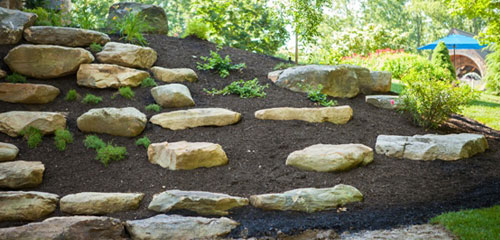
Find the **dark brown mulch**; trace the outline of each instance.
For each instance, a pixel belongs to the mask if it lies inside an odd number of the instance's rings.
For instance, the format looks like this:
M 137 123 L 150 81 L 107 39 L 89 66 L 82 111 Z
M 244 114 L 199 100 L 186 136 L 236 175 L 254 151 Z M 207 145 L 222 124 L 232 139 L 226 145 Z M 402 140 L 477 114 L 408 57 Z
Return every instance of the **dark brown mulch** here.
M 232 72 L 228 78 L 222 79 L 215 73 L 196 70 L 199 75 L 199 82 L 187 84 L 198 107 L 222 107 L 243 113 L 243 120 L 235 125 L 223 127 L 203 127 L 178 131 L 167 130 L 149 123 L 143 134 L 136 138 L 115 137 L 106 135 L 99 136 L 118 145 L 126 146 L 129 154 L 125 160 L 111 163 L 107 169 L 95 159 L 95 151 L 86 149 L 82 142 L 85 135 L 76 128 L 76 118 L 91 108 L 132 106 L 146 113 L 145 106 L 154 102 L 147 88 L 135 88 L 136 97 L 132 100 L 122 98 L 110 99 L 116 90 L 91 89 L 77 86 L 75 76 L 51 80 L 41 80 L 29 79 L 29 82 L 51 84 L 61 89 L 62 93 L 53 103 L 42 105 L 29 105 L 1 103 L 0 112 L 15 110 L 57 111 L 68 112 L 68 127 L 75 136 L 75 143 L 62 153 L 55 149 L 51 136 L 46 136 L 41 146 L 30 150 L 24 140 L 0 134 L 0 141 L 13 143 L 21 149 L 18 159 L 43 162 L 46 167 L 43 184 L 30 190 L 55 193 L 63 196 L 67 194 L 87 191 L 110 192 L 144 192 L 146 196 L 139 210 L 110 215 L 123 219 L 138 219 L 156 215 L 146 208 L 153 195 L 166 189 L 198 190 L 224 193 L 247 197 L 253 194 L 280 192 L 303 187 L 331 187 L 340 183 L 355 186 L 365 195 L 363 203 L 349 204 L 347 212 L 330 211 L 312 214 L 293 212 L 262 211 L 251 206 L 236 210 L 229 216 L 243 224 L 232 232 L 231 236 L 247 235 L 251 236 L 274 235 L 278 231 L 290 233 L 312 228 L 332 228 L 339 231 L 386 228 L 403 224 L 426 222 L 431 217 L 441 212 L 470 207 L 483 207 L 498 203 L 500 199 L 500 141 L 489 139 L 490 150 L 471 158 L 454 162 L 434 161 L 416 161 L 396 159 L 376 154 L 373 164 L 346 172 L 334 173 L 308 172 L 285 166 L 286 157 L 291 152 L 319 143 L 330 144 L 361 143 L 374 148 L 377 136 L 381 134 L 411 135 L 430 133 L 413 125 L 406 117 L 395 112 L 376 108 L 365 103 L 362 95 L 352 99 L 338 99 L 339 105 L 350 105 L 354 111 L 354 119 L 344 126 L 327 123 L 316 124 L 297 121 L 262 121 L 254 118 L 254 112 L 260 109 L 274 107 L 315 107 L 303 93 L 296 93 L 276 87 L 265 76 L 281 60 L 236 49 L 224 48 L 221 53 L 230 55 L 234 63 L 245 62 L 248 67 L 241 72 Z M 207 141 L 221 144 L 230 160 L 227 166 L 186 171 L 170 171 L 148 162 L 145 149 L 134 145 L 135 139 L 147 135 L 153 142 L 172 141 Z M 200 56 L 207 56 L 210 49 L 215 50 L 215 45 L 196 39 L 181 39 L 161 36 L 148 36 L 151 45 L 160 55 L 156 65 L 169 68 L 184 67 L 195 69 Z M 261 83 L 270 83 L 266 98 L 242 99 L 236 96 L 209 96 L 203 92 L 203 88 L 221 88 L 233 81 L 242 79 L 249 80 L 257 77 Z M 80 95 L 90 93 L 104 97 L 104 102 L 94 106 L 81 103 L 64 101 L 64 96 L 69 89 L 76 89 Z M 0 58 L 4 57 L 12 46 L 0 46 Z M 1 223 L 1 227 L 17 225 L 22 223 Z M 1 60 L 0 68 L 9 69 Z M 58 211 L 51 216 L 65 215 Z M 448 129 L 442 131 L 433 133 L 448 133 Z M 154 114 L 148 111 L 148 118 Z

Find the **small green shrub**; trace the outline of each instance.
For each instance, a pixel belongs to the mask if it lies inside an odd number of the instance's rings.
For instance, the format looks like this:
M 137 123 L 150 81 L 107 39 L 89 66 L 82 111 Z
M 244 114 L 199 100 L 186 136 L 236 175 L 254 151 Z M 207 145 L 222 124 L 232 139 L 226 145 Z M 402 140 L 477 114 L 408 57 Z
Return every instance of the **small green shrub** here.
M 43 134 L 40 129 L 30 126 L 29 127 L 23 130 L 22 130 L 20 134 L 23 135 L 24 138 L 27 139 L 28 147 L 31 148 L 35 148 L 42 142 Z
M 324 87 L 320 84 L 316 86 L 318 87 L 314 87 L 310 85 L 305 86 L 299 85 L 299 86 L 307 92 L 307 98 L 313 102 L 318 102 L 321 106 L 328 107 L 333 106 L 338 104 L 335 100 L 328 100 L 328 96 L 327 95 L 322 93 L 321 91 L 322 91 Z
M 111 161 L 118 161 L 124 159 L 127 154 L 127 150 L 125 147 L 115 146 L 111 145 L 113 144 L 109 144 L 104 147 L 97 149 L 97 155 L 96 159 L 103 163 L 105 167 L 107 167 Z
M 68 91 L 65 98 L 66 101 L 75 101 L 77 99 L 78 95 L 78 94 L 75 89 L 72 89 Z
M 456 74 L 454 65 L 452 64 L 448 49 L 443 41 L 440 41 L 433 51 L 431 60 L 432 64 L 436 66 L 437 67 L 444 68 L 449 70 L 450 77 L 451 79 L 455 79 L 456 78 Z
M 87 135 L 84 141 L 84 146 L 87 148 L 95 149 L 96 150 L 102 148 L 106 146 L 106 143 L 98 137 L 95 135 Z
M 130 11 L 127 15 L 121 18 L 113 17 L 114 25 L 114 29 L 119 32 L 122 37 L 121 38 L 130 43 L 139 44 L 144 46 L 148 45 L 148 41 L 144 38 L 143 33 L 149 30 L 150 26 L 144 21 L 145 17 L 139 13 L 132 12 Z
M 145 108 L 147 111 L 160 112 L 161 110 L 161 106 L 157 104 L 150 104 L 145 107 Z
M 97 43 L 92 43 L 89 47 L 92 52 L 97 53 L 102 51 L 103 50 L 103 46 Z
M 34 24 L 36 26 L 63 26 L 63 20 L 64 16 L 62 14 L 52 10 L 47 10 L 41 7 L 36 7 L 38 8 L 30 9 L 24 9 L 23 11 L 37 14 L 37 18 Z
M 233 65 L 229 55 L 226 55 L 224 59 L 217 53 L 219 52 L 210 51 L 210 57 L 208 57 L 204 56 L 200 57 L 205 63 L 197 63 L 197 69 L 202 70 L 213 70 L 217 71 L 222 78 L 229 76 L 231 70 L 239 70 L 246 67 L 245 63 L 242 63 Z
M 131 88 L 127 86 L 128 87 L 120 87 L 118 91 L 118 94 L 125 98 L 130 99 L 132 99 L 135 95 L 135 94 Z M 116 96 L 116 94 L 112 96 L 112 98 L 113 100 Z
M 135 144 L 138 146 L 142 146 L 147 149 L 151 143 L 150 139 L 146 136 L 145 136 L 141 138 L 136 141 Z
M 225 87 L 221 90 L 214 89 L 210 90 L 206 89 L 202 89 L 207 93 L 213 95 L 218 95 L 222 94 L 223 95 L 234 94 L 238 95 L 242 98 L 266 97 L 265 89 L 269 87 L 268 83 L 265 85 L 261 85 L 256 77 L 252 80 L 244 81 L 245 80 L 235 81 Z
M 209 28 L 208 24 L 204 23 L 201 19 L 193 19 L 189 21 L 188 20 L 187 26 L 183 35 L 182 38 L 185 38 L 189 36 L 198 38 L 203 40 L 207 40 L 208 38 L 208 34 Z
M 101 102 L 102 101 L 102 97 L 99 97 L 92 94 L 85 94 L 87 95 L 83 98 L 82 102 L 88 104 L 97 104 Z
M 9 75 L 5 78 L 7 82 L 13 83 L 25 83 L 27 82 L 26 77 L 17 73 L 14 73 Z
M 157 84 L 153 78 L 149 77 L 145 79 L 141 82 L 141 86 L 142 88 L 149 87 L 153 87 L 157 86 Z
M 282 62 L 275 65 L 273 69 L 276 70 L 282 70 L 297 66 L 296 64 L 287 62 Z
M 68 143 L 73 143 L 73 137 L 72 133 L 68 130 L 61 129 L 57 129 L 54 133 L 54 139 L 55 145 L 58 150 L 63 151 L 65 150 Z

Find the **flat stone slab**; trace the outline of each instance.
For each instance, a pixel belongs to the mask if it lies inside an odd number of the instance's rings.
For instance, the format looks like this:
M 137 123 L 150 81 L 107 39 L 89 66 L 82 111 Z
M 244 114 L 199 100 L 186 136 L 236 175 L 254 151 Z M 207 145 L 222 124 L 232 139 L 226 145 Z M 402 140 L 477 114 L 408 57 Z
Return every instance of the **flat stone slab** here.
M 44 26 L 32 26 L 24 30 L 24 37 L 27 41 L 38 44 L 45 44 L 58 45 L 72 47 L 87 47 L 94 43 L 103 45 L 110 41 L 109 35 L 97 31 L 89 30 L 78 28 L 64 27 Z
M 68 217 L 57 217 L 49 218 L 41 222 L 32 223 L 18 227 L 0 228 L 0 239 L 21 239 L 26 240 L 30 239 L 57 240 L 65 239 L 70 240 L 104 239 L 109 240 L 125 240 L 124 233 L 124 227 L 120 220 L 108 217 L 84 216 L 72 216 Z
M 2 162 L 0 164 L 0 188 L 6 188 L 17 189 L 24 188 L 35 187 L 41 184 L 45 168 L 43 162 L 26 161 L 18 160 L 20 161 Z
M 147 151 L 148 159 L 151 163 L 160 165 L 161 167 L 170 169 L 171 170 L 189 170 L 204 167 L 208 168 L 227 164 L 228 159 L 221 145 L 207 142 L 191 142 L 182 141 L 170 143 L 166 142 L 150 144 Z
M 114 42 L 108 42 L 104 47 L 102 51 L 96 54 L 98 61 L 102 63 L 115 64 L 126 67 L 137 68 L 151 68 L 157 59 L 157 52 L 151 48 L 130 44 Z
M 252 195 L 250 198 L 250 202 L 253 206 L 267 210 L 274 210 L 289 211 L 287 210 L 308 212 L 308 213 L 326 210 L 331 210 L 349 203 L 362 201 L 363 196 L 359 190 L 351 186 L 340 184 L 332 188 L 323 188 L 319 189 L 315 188 L 305 188 L 292 190 L 281 193 L 274 193 L 258 195 Z
M 73 48 L 51 45 L 37 45 L 23 44 L 11 49 L 4 59 L 4 61 L 12 71 L 30 77 L 42 79 L 48 79 L 66 76 L 73 74 L 77 72 L 81 64 L 90 63 L 94 61 L 93 55 L 88 51 L 82 48 Z
M 58 195 L 49 193 L 39 192 L 6 191 L 8 192 L 0 192 L 0 221 L 33 221 L 44 217 L 55 211 L 59 197 Z M 2 235 L 2 229 L 0 229 L 0 239 L 6 239 L 1 237 Z
M 390 157 L 410 159 L 413 160 L 438 160 L 452 161 L 471 157 L 488 149 L 488 143 L 486 139 L 483 135 L 477 134 L 463 133 L 459 134 L 437 135 L 433 134 L 408 136 L 380 135 L 377 138 L 376 147 L 376 152 Z
M 13 103 L 38 104 L 43 104 L 51 102 L 60 94 L 60 90 L 54 86 L 43 84 L 15 83 L 17 84 L 9 83 L 0 83 L 0 101 L 3 101 Z
M 386 109 L 396 109 L 400 106 L 399 100 L 399 96 L 389 95 L 369 95 L 365 97 L 365 99 L 366 103 L 370 104 L 376 107 Z
M 161 125 L 161 127 L 173 130 L 180 130 L 188 128 L 192 128 L 204 126 L 224 126 L 234 124 L 240 121 L 241 117 L 241 114 L 227 109 L 219 108 L 197 108 L 199 109 L 194 109 L 175 111 L 163 113 L 158 114 L 153 116 L 150 120 L 153 124 Z
M 19 149 L 15 145 L 7 143 L 0 142 L 0 162 L 14 160 L 17 156 L 19 152 Z
M 286 161 L 286 165 L 293 166 L 303 170 L 322 172 L 327 172 L 348 170 L 360 165 L 365 166 L 373 161 L 373 151 L 371 148 L 361 144 L 342 144 L 338 145 L 324 144 L 317 144 L 298 151 L 292 152 L 288 157 Z
M 81 131 L 86 132 L 103 133 L 118 136 L 133 137 L 139 135 L 145 129 L 147 122 L 147 116 L 135 108 L 131 107 L 125 108 L 102 108 L 92 109 L 78 117 L 77 122 L 77 126 Z
M 245 206 L 249 204 L 249 200 L 246 198 L 236 197 L 225 194 L 199 191 L 192 191 L 170 190 L 154 195 L 153 199 L 147 209 L 159 212 L 166 212 L 177 209 L 183 209 L 192 211 L 204 215 L 228 215 L 230 209 Z
M 169 107 L 175 108 L 176 107 L 185 107 L 194 106 L 195 103 L 188 88 L 184 85 L 180 84 L 169 84 L 160 86 L 151 89 L 151 94 L 155 100 L 160 106 L 168 108 Z
M 219 218 L 190 217 L 186 217 L 178 215 L 165 215 L 161 214 L 153 217 L 141 220 L 126 221 L 126 227 L 131 236 L 135 240 L 164 239 L 213 239 L 218 237 L 222 237 L 230 233 L 232 229 L 236 228 L 239 224 L 231 219 L 223 217 Z
M 324 122 L 330 122 L 336 124 L 345 124 L 351 120 L 353 115 L 353 109 L 349 106 L 339 106 L 337 107 L 307 108 L 292 108 L 288 107 L 274 108 L 260 110 L 255 112 L 255 116 L 257 119 L 268 120 L 297 120 L 311 122 L 315 123 Z
M 188 82 L 195 82 L 199 79 L 195 71 L 191 69 L 187 68 L 169 68 L 171 69 L 155 66 L 150 69 L 153 73 L 154 77 L 159 80 L 168 83 L 178 83 L 187 81 Z
M 17 44 L 21 39 L 24 28 L 26 28 L 34 24 L 37 18 L 36 14 L 15 10 L 8 9 L 4 8 L 0 8 L 0 44 Z
M 150 76 L 148 72 L 120 66 L 112 64 L 82 64 L 79 69 L 77 73 L 77 85 L 93 88 L 117 88 L 129 86 L 132 87 L 136 87 L 140 85 L 142 81 Z
M 347 232 L 341 234 L 340 239 L 345 240 L 373 240 L 377 239 L 392 240 L 401 240 L 405 239 L 412 240 L 422 240 L 426 239 L 439 240 L 453 240 L 460 239 L 452 234 L 441 225 L 421 224 L 423 225 L 413 225 L 390 229 L 384 230 L 367 230 L 353 233 Z
M 138 208 L 140 203 L 144 196 L 144 193 L 113 193 L 91 192 L 81 192 L 83 193 L 69 194 L 60 199 L 60 207 L 62 212 L 79 215 L 100 215 L 123 211 L 134 210 Z
M 21 131 L 30 126 L 37 128 L 44 134 L 49 134 L 53 133 L 56 129 L 66 129 L 66 118 L 63 114 L 54 112 L 46 112 L 24 111 L 11 111 L 9 112 L 0 113 L 0 131 L 12 137 L 16 137 L 20 135 Z
M 7 72 L 1 69 L 0 70 L 0 79 L 2 79 L 6 77 L 7 76 Z

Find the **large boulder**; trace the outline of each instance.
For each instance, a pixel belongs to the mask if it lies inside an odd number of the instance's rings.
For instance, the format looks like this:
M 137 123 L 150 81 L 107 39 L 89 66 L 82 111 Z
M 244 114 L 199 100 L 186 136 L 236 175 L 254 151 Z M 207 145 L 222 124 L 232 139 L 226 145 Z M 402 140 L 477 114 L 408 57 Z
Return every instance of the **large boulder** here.
M 16 189 L 34 187 L 38 186 L 42 183 L 43 175 L 45 168 L 43 162 L 38 162 L 26 161 L 18 160 L 20 161 L 4 162 L 0 163 L 0 188 L 7 188 Z
M 71 47 L 87 47 L 94 43 L 103 45 L 110 41 L 109 35 L 96 31 L 77 28 L 64 27 L 42 26 L 33 26 L 24 30 L 24 37 L 27 41 L 38 44 L 44 44 L 59 45 Z
M 268 120 L 298 120 L 317 123 L 320 122 L 330 122 L 336 124 L 345 124 L 351 120 L 353 115 L 353 109 L 349 106 L 341 106 L 337 107 L 308 108 L 296 108 L 286 107 L 266 109 L 260 110 L 255 112 L 255 116 L 257 119 Z
M 166 212 L 177 209 L 185 209 L 204 215 L 228 215 L 230 209 L 240 207 L 246 206 L 249 202 L 247 198 L 236 197 L 225 194 L 197 191 L 170 190 L 154 195 L 153 199 L 147 209 L 159 212 Z
M 274 193 L 258 195 L 254 195 L 250 197 L 250 202 L 253 206 L 267 210 L 274 210 L 289 211 L 287 210 L 308 212 L 308 213 L 326 210 L 331 210 L 349 203 L 362 201 L 363 196 L 359 190 L 351 186 L 340 184 L 332 188 L 324 188 L 320 189 L 314 188 L 305 188 L 292 190 L 282 193 Z
M 19 149 L 15 145 L 7 143 L 0 142 L 0 162 L 14 160 L 19 152 Z
M 157 103 L 163 107 L 173 107 L 171 108 L 180 107 L 185 107 L 194 106 L 195 103 L 188 88 L 184 85 L 180 84 L 168 84 L 166 85 L 159 86 L 151 89 L 151 94 Z
M 137 209 L 144 195 L 143 193 L 111 193 L 89 192 L 81 192 L 83 193 L 72 194 L 64 196 L 60 201 L 60 208 L 62 212 L 81 215 L 100 215 L 123 211 L 133 210 Z
M 22 10 L 23 8 L 23 1 L 21 0 L 0 0 L 0 8 L 13 9 L 18 10 Z
M 113 22 L 125 17 L 132 13 L 144 18 L 145 23 L 151 28 L 146 30 L 146 32 L 164 34 L 168 34 L 168 25 L 167 16 L 165 10 L 159 6 L 139 3 L 135 2 L 120 2 L 112 5 L 109 10 L 108 17 L 108 25 L 113 26 L 114 24 Z
M 22 111 L 11 111 L 9 112 L 0 113 L 0 131 L 10 136 L 15 137 L 19 136 L 23 130 L 31 126 L 36 128 L 40 130 L 44 134 L 49 134 L 53 133 L 56 129 L 66 129 L 66 118 L 62 113 L 48 112 Z
M 60 94 L 60 90 L 54 86 L 42 84 L 22 84 L 4 83 L 0 83 L 0 101 L 3 101 L 13 103 L 38 104 L 43 104 L 51 102 Z
M 395 109 L 399 108 L 400 104 L 399 96 L 389 95 L 369 95 L 365 97 L 365 99 L 366 103 L 370 104 L 376 107 L 386 109 Z
M 364 94 L 381 93 L 386 93 L 391 91 L 392 78 L 392 74 L 391 72 L 381 71 L 375 71 L 371 72 L 371 82 L 361 86 L 362 87 L 361 89 Z
M 33 25 L 36 20 L 37 16 L 36 14 L 24 12 L 16 10 L 11 10 L 6 8 L 0 7 L 0 44 L 17 44 L 21 40 L 24 29 Z M 5 0 L 10 1 L 12 0 Z
M 142 47 L 137 45 L 122 43 L 112 42 L 108 42 L 104 47 L 102 51 L 96 54 L 98 60 L 102 63 L 115 64 L 126 67 L 139 68 L 151 68 L 157 59 L 157 53 L 154 49 L 147 47 Z
M 136 87 L 140 85 L 143 80 L 150 76 L 148 72 L 125 67 L 120 66 L 112 64 L 82 64 L 79 69 L 77 73 L 77 85 L 93 88 L 118 88 L 128 86 L 132 87 Z
M 288 157 L 286 161 L 286 165 L 293 166 L 303 170 L 322 172 L 327 172 L 348 170 L 360 165 L 367 165 L 373 161 L 373 151 L 371 148 L 361 144 L 342 144 L 338 145 L 322 144 L 317 144 L 298 151 L 292 152 Z
M 119 240 L 123 240 L 127 239 L 124 232 L 124 227 L 120 220 L 108 217 L 84 216 L 71 216 L 69 217 L 57 217 L 49 218 L 41 222 L 32 223 L 18 227 L 0 228 L 0 239 L 37 240 L 88 240 L 92 239 Z
M 241 117 L 241 114 L 227 109 L 219 108 L 202 108 L 198 109 L 194 109 L 175 111 L 163 113 L 158 114 L 151 117 L 150 121 L 154 124 L 160 125 L 161 127 L 173 130 L 180 130 L 188 128 L 193 128 L 203 126 L 224 126 L 234 124 L 240 121 Z
M 220 218 L 188 217 L 177 215 L 167 215 L 161 214 L 147 219 L 128 221 L 127 220 L 125 225 L 133 240 L 166 239 L 215 239 L 218 237 L 222 237 L 230 232 L 240 224 L 230 219 L 224 217 Z
M 149 161 L 154 164 L 157 164 L 164 168 L 167 168 L 171 170 L 188 170 L 203 167 L 213 167 L 227 164 L 228 159 L 221 145 L 207 142 L 191 142 L 182 141 L 170 143 L 166 142 L 150 144 L 147 152 Z
M 12 49 L 4 59 L 5 63 L 9 66 L 12 71 L 24 75 L 35 78 L 46 79 L 61 77 L 76 73 L 81 64 L 94 62 L 94 57 L 90 52 L 82 48 L 73 48 L 51 45 L 37 45 L 23 44 Z
M 78 117 L 77 121 L 77 125 L 80 130 L 84 132 L 104 133 L 117 136 L 133 137 L 139 135 L 145 129 L 147 122 L 147 116 L 135 108 L 131 107 L 125 108 L 104 108 L 92 109 Z
M 434 160 L 438 159 L 448 161 L 457 160 L 471 157 L 488 149 L 488 143 L 486 139 L 483 135 L 477 134 L 462 133 L 463 134 L 434 135 L 434 134 L 408 136 L 382 135 L 378 135 L 376 143 L 376 152 L 379 154 L 384 154 L 391 157 L 402 158 L 414 160 Z
M 197 74 L 192 69 L 186 68 L 173 68 L 169 69 L 155 66 L 150 69 L 153 73 L 155 78 L 161 81 L 168 83 L 173 83 L 186 82 L 184 81 L 191 82 L 195 82 L 199 79 L 198 78 Z
M 55 211 L 59 197 L 60 196 L 51 193 L 35 192 L 9 191 L 0 192 L 0 221 L 33 221 L 44 217 Z M 1 237 L 1 229 L 0 228 L 0 239 L 6 239 Z

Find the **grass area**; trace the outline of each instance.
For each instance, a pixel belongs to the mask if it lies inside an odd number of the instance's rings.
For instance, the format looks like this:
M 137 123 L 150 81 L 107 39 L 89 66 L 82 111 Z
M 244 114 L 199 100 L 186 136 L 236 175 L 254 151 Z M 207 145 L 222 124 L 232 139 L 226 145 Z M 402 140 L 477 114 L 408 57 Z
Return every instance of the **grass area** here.
M 391 86 L 391 92 L 393 92 L 399 94 L 400 94 L 404 87 L 404 85 L 398 80 L 393 80 Z
M 480 209 L 469 210 L 465 210 L 457 212 L 444 213 L 431 219 L 430 223 L 443 225 L 447 229 L 457 236 L 462 240 L 475 240 L 479 239 L 484 240 L 495 240 L 500 239 L 500 205 L 498 205 L 493 207 Z

